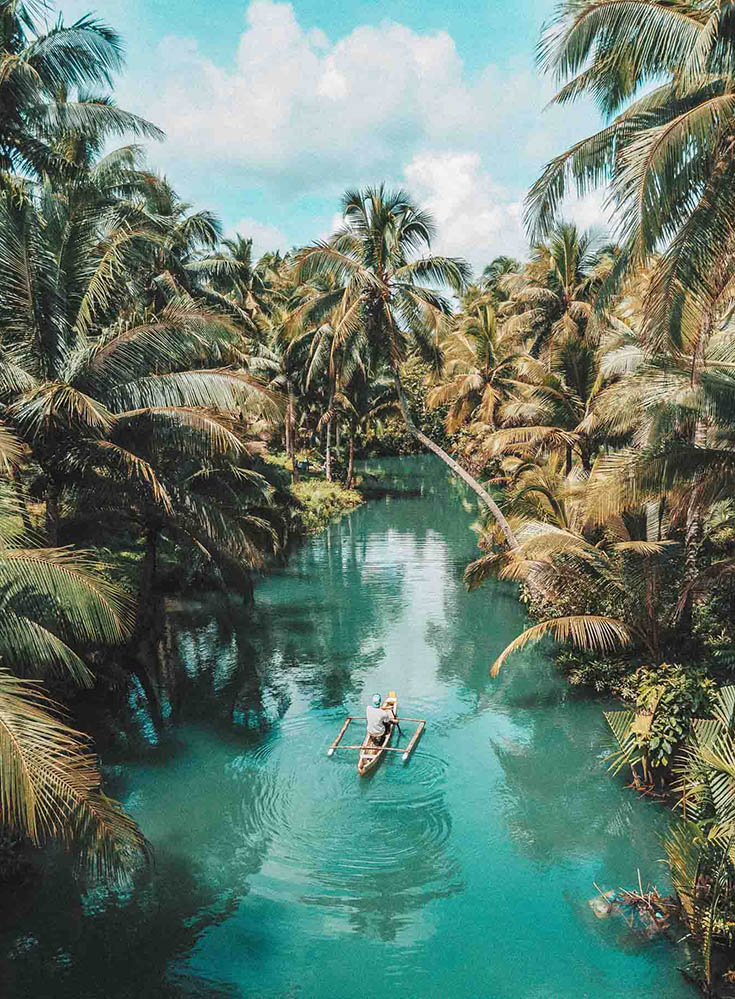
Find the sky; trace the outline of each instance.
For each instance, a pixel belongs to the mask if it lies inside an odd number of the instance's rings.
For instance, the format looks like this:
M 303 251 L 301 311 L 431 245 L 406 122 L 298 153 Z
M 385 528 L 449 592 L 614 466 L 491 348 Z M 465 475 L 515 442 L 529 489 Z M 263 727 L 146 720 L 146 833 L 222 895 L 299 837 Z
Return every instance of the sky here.
M 148 147 L 149 164 L 167 175 L 183 199 L 218 212 L 227 232 L 252 236 L 256 252 L 288 248 L 327 236 L 338 220 L 340 195 L 347 189 L 380 182 L 403 187 L 434 214 L 439 227 L 433 250 L 465 257 L 478 271 L 498 253 L 523 255 L 527 249 L 521 221 L 524 194 L 547 160 L 599 125 L 599 117 L 590 105 L 547 108 L 554 82 L 539 75 L 533 57 L 542 26 L 552 15 L 556 0 L 462 0 L 385 0 L 378 4 L 355 0 L 326 3 L 322 0 L 61 0 L 59 6 L 67 22 L 91 10 L 118 29 L 126 45 L 126 68 L 116 83 L 116 101 L 164 129 L 167 140 Z M 604 226 L 601 195 L 568 205 L 567 214 L 584 226 Z

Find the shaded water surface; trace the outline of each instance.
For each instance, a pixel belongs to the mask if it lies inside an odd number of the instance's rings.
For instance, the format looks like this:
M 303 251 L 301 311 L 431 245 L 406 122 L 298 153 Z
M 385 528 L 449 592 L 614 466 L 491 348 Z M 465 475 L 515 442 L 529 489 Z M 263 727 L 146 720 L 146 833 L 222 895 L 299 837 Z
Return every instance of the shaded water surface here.
M 516 656 L 496 682 L 488 679 L 488 663 L 523 626 L 523 614 L 510 589 L 496 585 L 468 595 L 461 572 L 475 551 L 470 525 L 475 513 L 465 494 L 432 459 L 406 459 L 385 467 L 423 490 L 421 497 L 371 502 L 295 552 L 288 565 L 259 584 L 253 610 L 234 603 L 171 605 L 167 640 L 173 665 L 166 681 L 163 733 L 150 719 L 143 691 L 131 694 L 127 744 L 105 760 L 113 786 L 155 845 L 156 870 L 127 891 L 78 890 L 62 860 L 52 861 L 44 883 L 4 904 L 0 918 L 0 975 L 4 995 L 37 999 L 277 999 L 358 999 L 381 992 L 409 999 L 562 999 L 689 996 L 666 943 L 643 943 L 611 921 L 595 921 L 587 904 L 595 883 L 608 887 L 634 882 L 638 866 L 644 881 L 664 881 L 659 840 L 666 814 L 632 796 L 606 774 L 600 705 L 572 696 L 537 650 Z M 396 753 L 371 778 L 358 779 L 354 753 L 325 754 L 346 713 L 360 713 L 367 696 L 395 687 L 403 714 L 428 718 L 428 730 L 407 767 Z

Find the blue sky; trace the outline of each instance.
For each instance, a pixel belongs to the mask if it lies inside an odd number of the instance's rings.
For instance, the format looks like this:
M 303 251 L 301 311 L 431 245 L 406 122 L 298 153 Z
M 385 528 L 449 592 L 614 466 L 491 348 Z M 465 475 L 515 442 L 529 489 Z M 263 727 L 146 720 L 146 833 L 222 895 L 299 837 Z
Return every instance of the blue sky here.
M 553 86 L 535 72 L 534 52 L 542 24 L 553 12 L 554 0 L 517 0 L 503 4 L 473 0 L 451 6 L 431 0 L 388 0 L 384 3 L 251 0 L 100 0 L 96 3 L 72 0 L 60 4 L 67 20 L 92 9 L 116 27 L 127 43 L 127 67 L 116 88 L 119 103 L 163 126 L 168 138 L 148 151 L 151 164 L 166 173 L 186 200 L 218 211 L 227 229 L 253 236 L 257 250 L 289 247 L 329 233 L 344 188 L 383 181 L 404 186 L 433 211 L 440 226 L 436 249 L 467 257 L 477 268 L 500 252 L 522 253 L 525 247 L 520 218 L 523 194 L 548 158 L 599 123 L 591 107 L 544 110 Z M 569 213 L 585 225 L 601 222 L 600 197 L 570 206 Z

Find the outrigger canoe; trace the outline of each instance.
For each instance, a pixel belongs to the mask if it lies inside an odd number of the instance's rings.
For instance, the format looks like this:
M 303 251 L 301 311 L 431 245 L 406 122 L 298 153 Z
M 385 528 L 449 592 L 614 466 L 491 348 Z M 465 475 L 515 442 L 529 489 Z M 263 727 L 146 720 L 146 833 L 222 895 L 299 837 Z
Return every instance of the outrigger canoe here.
M 390 691 L 388 696 L 380 706 L 386 710 L 391 709 L 396 717 L 396 723 L 391 723 L 384 737 L 378 740 L 367 735 L 361 745 L 354 744 L 344 745 L 342 739 L 353 721 L 364 721 L 364 717 L 347 716 L 340 730 L 327 751 L 327 755 L 331 757 L 337 750 L 359 751 L 357 770 L 361 777 L 375 768 L 385 753 L 401 753 L 404 765 L 408 761 L 426 725 L 426 720 L 418 718 L 397 718 L 397 698 L 394 691 Z M 389 746 L 392 738 L 393 731 L 403 721 L 418 723 L 411 737 L 406 748 Z
M 390 742 L 396 725 L 392 722 L 388 726 L 385 734 L 381 740 L 367 734 L 364 740 L 359 755 L 357 766 L 358 773 L 363 776 L 372 770 L 378 764 Z M 393 714 L 397 716 L 397 699 L 394 691 L 390 691 L 388 696 L 384 700 L 380 707 L 384 710 L 392 710 Z

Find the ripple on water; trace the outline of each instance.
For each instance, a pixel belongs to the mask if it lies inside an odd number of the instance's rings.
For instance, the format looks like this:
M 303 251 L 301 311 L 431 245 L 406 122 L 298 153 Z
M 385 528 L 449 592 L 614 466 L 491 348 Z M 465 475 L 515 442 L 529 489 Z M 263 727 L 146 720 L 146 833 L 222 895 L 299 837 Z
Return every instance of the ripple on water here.
M 356 774 L 353 754 L 330 760 L 324 758 L 323 747 L 300 744 L 297 755 L 289 752 L 281 730 L 279 741 L 267 740 L 254 751 L 231 761 L 227 771 L 244 786 L 237 829 L 241 847 L 256 849 L 268 842 L 267 856 L 252 888 L 268 895 L 341 909 L 364 909 L 368 901 L 383 897 L 388 882 L 397 905 L 403 896 L 405 908 L 417 906 L 438 894 L 448 895 L 461 888 L 459 869 L 450 845 L 451 821 L 445 798 L 447 764 L 442 758 L 428 753 L 415 753 L 407 770 L 396 760 L 385 761 L 372 777 L 362 780 Z M 299 729 L 297 718 L 290 725 Z

